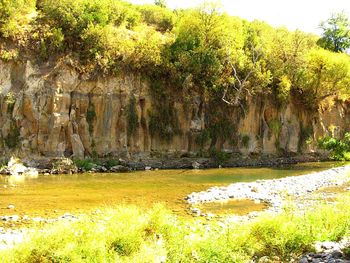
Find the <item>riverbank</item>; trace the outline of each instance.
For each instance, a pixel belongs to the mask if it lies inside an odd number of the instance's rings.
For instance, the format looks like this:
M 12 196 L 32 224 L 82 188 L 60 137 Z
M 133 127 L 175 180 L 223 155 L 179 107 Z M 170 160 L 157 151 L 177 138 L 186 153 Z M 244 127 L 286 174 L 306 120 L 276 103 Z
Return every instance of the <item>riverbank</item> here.
M 297 199 L 305 199 L 304 197 L 322 188 L 334 186 L 338 186 L 350 181 L 350 165 L 338 167 L 319 172 L 304 175 L 288 177 L 279 179 L 265 180 L 260 180 L 252 182 L 235 183 L 225 187 L 212 187 L 205 191 L 197 192 L 192 193 L 186 197 L 187 202 L 193 206 L 204 203 L 233 200 L 231 199 L 248 199 L 257 202 L 263 202 L 269 205 L 267 212 L 281 212 L 287 201 L 290 201 L 293 197 L 297 207 L 298 206 L 302 211 L 300 204 Z M 201 213 L 194 208 L 191 209 L 198 214 Z M 304 202 L 303 206 L 307 205 Z M 257 215 L 254 211 L 255 216 Z
M 144 210 L 130 206 L 124 206 L 102 210 L 100 214 L 85 216 L 73 221 L 60 221 L 32 232 L 28 232 L 21 242 L 6 250 L 0 251 L 0 257 L 4 263 L 41 262 L 47 261 L 64 262 L 193 262 L 232 262 L 236 263 L 259 262 L 298 262 L 302 257 L 311 262 L 321 262 L 308 260 L 317 253 L 301 257 L 308 252 L 316 250 L 316 246 L 326 240 L 330 241 L 345 240 L 349 233 L 350 216 L 349 195 L 344 195 L 336 204 L 318 205 L 312 210 L 301 215 L 294 210 L 285 211 L 278 215 L 272 217 L 267 212 L 255 220 L 244 223 L 226 223 L 214 221 L 198 220 L 185 220 L 177 217 L 161 206 L 156 206 L 151 209 Z M 347 246 L 340 252 L 345 263 Z
M 150 158 L 131 158 L 127 159 L 117 158 L 91 159 L 74 160 L 67 158 L 24 158 L 19 161 L 25 166 L 29 168 L 34 168 L 40 174 L 65 174 L 91 172 L 101 173 L 122 172 L 149 170 L 186 169 L 197 169 L 222 168 L 249 167 L 276 167 L 287 166 L 300 163 L 329 161 L 329 156 L 317 154 L 308 154 L 278 157 L 276 156 L 244 156 L 232 154 L 227 154 L 227 156 L 219 160 L 217 158 L 177 157 L 167 156 Z M 10 174 L 11 170 L 8 164 L 9 160 L 5 159 L 2 161 L 3 165 L 0 170 L 0 174 Z
M 97 213 L 79 215 L 67 214 L 49 222 L 18 230 L 8 229 L 1 229 L 0 234 L 1 247 L 0 256 L 4 262 L 34 262 L 40 260 L 72 261 L 76 262 L 93 260 L 99 262 L 179 262 L 288 262 L 298 260 L 302 262 L 319 262 L 312 260 L 321 257 L 329 259 L 342 259 L 345 263 L 348 243 L 344 244 L 341 251 L 330 251 L 317 252 L 318 241 L 337 241 L 349 235 L 350 216 L 349 193 L 343 192 L 337 202 L 324 204 L 320 201 L 302 212 L 297 205 L 286 210 L 278 206 L 280 213 L 271 215 L 270 211 L 265 211 L 250 221 L 235 221 L 222 218 L 218 220 L 208 220 L 204 218 L 185 219 L 177 216 L 163 207 L 157 205 L 152 209 L 142 209 L 131 206 L 119 206 L 112 209 L 102 209 Z M 260 180 L 250 183 L 239 183 L 241 189 L 251 189 L 250 194 L 262 194 L 261 190 L 268 194 L 274 193 L 277 200 L 279 196 L 294 197 L 303 197 L 311 194 L 321 187 L 345 183 L 349 166 L 327 169 L 321 172 L 271 180 Z M 1 217 L 9 221 L 20 220 L 24 218 Z M 245 188 L 241 185 L 251 185 Z M 234 189 L 228 185 L 227 189 Z

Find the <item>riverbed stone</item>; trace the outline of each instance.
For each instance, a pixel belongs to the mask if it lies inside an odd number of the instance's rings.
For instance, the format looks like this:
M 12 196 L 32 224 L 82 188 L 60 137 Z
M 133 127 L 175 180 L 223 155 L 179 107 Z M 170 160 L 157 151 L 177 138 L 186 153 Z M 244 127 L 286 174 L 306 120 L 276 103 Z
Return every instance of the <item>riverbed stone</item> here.
M 117 165 L 110 168 L 111 173 L 112 172 L 126 172 L 130 171 L 130 168 L 122 165 Z
M 259 180 L 254 182 L 244 183 L 235 183 L 225 187 L 212 187 L 205 191 L 197 192 L 192 193 L 185 198 L 189 204 L 193 205 L 202 203 L 218 201 L 218 200 L 239 199 L 249 199 L 253 201 L 266 203 L 270 206 L 266 211 L 274 212 L 278 212 L 282 211 L 286 199 L 293 196 L 300 198 L 323 187 L 335 186 L 343 184 L 349 181 L 349 177 L 347 175 L 350 170 L 350 166 L 344 166 L 300 176 L 288 177 L 279 179 L 267 180 Z

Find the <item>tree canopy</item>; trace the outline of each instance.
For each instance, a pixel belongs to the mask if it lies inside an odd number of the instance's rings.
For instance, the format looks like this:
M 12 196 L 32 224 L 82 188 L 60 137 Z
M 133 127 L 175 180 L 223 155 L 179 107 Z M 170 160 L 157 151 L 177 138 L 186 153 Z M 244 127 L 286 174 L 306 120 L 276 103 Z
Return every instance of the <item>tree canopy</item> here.
M 85 72 L 108 74 L 129 70 L 137 72 L 150 79 L 156 79 L 166 87 L 172 87 L 188 93 L 197 92 L 205 103 L 218 102 L 228 106 L 244 108 L 244 103 L 247 97 L 259 94 L 273 96 L 276 103 L 282 106 L 286 101 L 293 100 L 308 108 L 317 107 L 318 103 L 328 96 L 338 96 L 346 99 L 350 93 L 350 57 L 346 54 L 338 54 L 350 46 L 349 29 L 349 21 L 344 14 L 338 14 L 321 24 L 324 31 L 322 38 L 299 31 L 289 31 L 284 28 L 274 28 L 261 21 L 249 22 L 222 12 L 217 4 L 207 3 L 196 8 L 172 10 L 166 7 L 165 1 L 156 1 L 154 5 L 135 5 L 119 0 L 33 0 L 29 1 L 15 0 L 5 0 L 0 2 L 0 58 L 5 59 L 19 59 L 26 54 L 35 54 L 34 58 L 43 61 L 64 56 L 74 58 Z
M 318 42 L 320 46 L 326 49 L 337 52 L 343 52 L 350 47 L 350 21 L 343 11 L 342 13 L 333 14 L 328 20 L 321 22 L 320 26 L 323 31 L 322 37 Z

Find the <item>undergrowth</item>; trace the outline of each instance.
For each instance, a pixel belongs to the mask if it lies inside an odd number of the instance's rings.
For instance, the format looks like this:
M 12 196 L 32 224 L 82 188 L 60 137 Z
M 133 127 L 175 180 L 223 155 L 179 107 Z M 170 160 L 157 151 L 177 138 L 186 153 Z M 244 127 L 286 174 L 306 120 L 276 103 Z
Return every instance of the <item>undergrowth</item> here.
M 100 214 L 96 214 L 84 217 L 75 222 L 62 221 L 41 231 L 37 231 L 29 238 L 12 249 L 0 252 L 0 257 L 4 263 L 29 262 L 159 262 L 163 261 L 170 262 L 245 262 L 263 257 L 278 257 L 280 262 L 286 262 L 312 250 L 312 244 L 316 241 L 332 240 L 336 241 L 349 234 L 350 216 L 349 197 L 346 196 L 336 204 L 323 205 L 303 214 L 297 214 L 290 209 L 277 216 L 263 215 L 253 222 L 243 224 L 231 223 L 205 222 L 178 218 L 159 204 L 147 211 L 131 206 L 122 206 L 105 210 Z

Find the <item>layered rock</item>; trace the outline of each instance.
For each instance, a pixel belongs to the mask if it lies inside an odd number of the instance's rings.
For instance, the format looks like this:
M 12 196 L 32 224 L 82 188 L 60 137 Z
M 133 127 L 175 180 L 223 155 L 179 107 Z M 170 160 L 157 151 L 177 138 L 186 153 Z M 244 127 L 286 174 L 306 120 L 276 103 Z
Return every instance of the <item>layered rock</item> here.
M 150 83 L 136 73 L 124 73 L 117 76 L 100 76 L 87 78 L 84 74 L 79 72 L 67 61 L 62 61 L 54 65 L 37 65 L 31 62 L 0 62 L 0 121 L 1 149 L 4 155 L 14 151 L 27 156 L 36 155 L 54 157 L 63 156 L 81 158 L 85 156 L 147 156 L 152 152 L 182 155 L 199 152 L 200 148 L 196 143 L 195 137 L 205 128 L 206 116 L 211 109 L 205 108 L 199 96 L 191 96 L 190 101 L 179 94 L 173 96 L 173 109 L 176 113 L 180 132 L 175 134 L 170 140 L 164 140 L 150 131 L 150 113 L 154 107 L 155 100 L 150 89 Z M 307 152 L 315 151 L 317 138 L 328 134 L 340 136 L 349 130 L 350 121 L 347 103 L 336 101 L 331 105 L 312 113 L 304 111 L 290 102 L 278 109 L 269 98 L 255 97 L 247 99 L 246 112 L 240 116 L 232 114 L 232 122 L 237 129 L 231 132 L 237 137 L 234 144 L 228 140 L 215 142 L 216 148 L 230 152 L 240 152 L 244 154 L 267 154 Z M 137 128 L 132 134 L 128 133 L 128 121 L 127 106 L 132 96 L 136 99 L 135 109 L 137 117 Z M 211 142 L 207 142 L 204 147 L 209 148 Z

